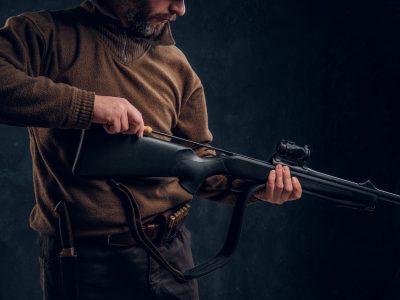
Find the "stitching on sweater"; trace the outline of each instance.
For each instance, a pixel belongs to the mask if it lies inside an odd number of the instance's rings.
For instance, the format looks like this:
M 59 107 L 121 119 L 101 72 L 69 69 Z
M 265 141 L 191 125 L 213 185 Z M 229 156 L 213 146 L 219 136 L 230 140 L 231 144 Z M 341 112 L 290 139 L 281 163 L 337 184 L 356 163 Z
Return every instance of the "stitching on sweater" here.
M 131 52 L 127 52 L 127 61 L 125 62 L 122 54 L 123 42 L 118 39 L 120 38 L 114 38 L 109 34 L 109 30 L 105 26 L 99 25 L 95 30 L 95 36 L 98 41 L 105 47 L 110 50 L 111 55 L 117 60 L 122 63 L 128 65 L 133 62 L 139 60 L 148 53 L 152 45 L 145 41 L 141 40 L 137 41 L 137 47 L 141 47 L 140 54 L 139 56 L 135 57 Z M 132 44 L 131 46 L 126 49 L 132 48 Z M 135 41 L 131 40 L 131 43 Z

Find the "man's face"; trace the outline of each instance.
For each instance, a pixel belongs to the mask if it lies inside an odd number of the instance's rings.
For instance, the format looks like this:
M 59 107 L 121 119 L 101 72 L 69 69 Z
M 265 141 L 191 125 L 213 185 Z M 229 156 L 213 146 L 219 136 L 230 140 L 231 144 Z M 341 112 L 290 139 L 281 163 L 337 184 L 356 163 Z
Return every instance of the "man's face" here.
M 159 35 L 162 31 L 167 22 L 175 20 L 177 16 L 183 16 L 185 13 L 185 7 L 184 0 L 120 0 L 118 4 L 117 11 L 125 24 L 135 35 L 142 37 L 150 37 Z

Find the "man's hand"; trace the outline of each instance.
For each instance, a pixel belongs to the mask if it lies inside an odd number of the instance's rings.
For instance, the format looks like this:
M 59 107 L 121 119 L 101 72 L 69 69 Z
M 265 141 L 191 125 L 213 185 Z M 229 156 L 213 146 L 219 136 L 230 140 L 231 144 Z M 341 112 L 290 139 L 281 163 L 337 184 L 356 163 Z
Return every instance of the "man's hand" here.
M 129 134 L 135 134 L 141 137 L 143 136 L 144 126 L 142 115 L 129 101 L 123 98 L 96 95 L 95 98 L 93 114 L 93 123 L 102 124 L 107 133 L 112 134 L 120 133 Z
M 302 189 L 301 185 L 299 181 L 296 177 L 291 177 L 290 170 L 288 166 L 277 165 L 275 170 L 270 171 L 266 184 L 266 188 L 255 193 L 254 196 L 258 199 L 263 201 L 267 201 L 274 204 L 282 204 L 287 201 L 295 200 L 300 198 L 302 194 Z

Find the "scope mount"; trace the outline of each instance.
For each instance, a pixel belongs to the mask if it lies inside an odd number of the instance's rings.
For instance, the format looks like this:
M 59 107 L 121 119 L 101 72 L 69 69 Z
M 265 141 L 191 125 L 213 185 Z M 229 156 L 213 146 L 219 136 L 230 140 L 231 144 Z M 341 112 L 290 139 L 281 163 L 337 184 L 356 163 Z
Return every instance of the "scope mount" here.
M 280 164 L 285 164 L 291 166 L 298 166 L 307 169 L 309 164 L 311 151 L 307 145 L 303 147 L 297 145 L 293 142 L 289 141 L 283 139 L 278 143 L 272 156 L 269 162 L 275 165 Z

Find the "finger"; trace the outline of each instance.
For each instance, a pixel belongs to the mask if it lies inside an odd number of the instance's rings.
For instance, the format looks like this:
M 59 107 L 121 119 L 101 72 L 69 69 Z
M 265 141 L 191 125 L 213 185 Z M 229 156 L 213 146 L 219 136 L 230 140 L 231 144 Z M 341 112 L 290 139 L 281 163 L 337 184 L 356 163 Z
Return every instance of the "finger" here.
M 103 124 L 103 127 L 107 134 L 113 134 L 113 133 L 110 129 L 110 125 L 107 124 Z
M 283 170 L 282 165 L 277 165 L 276 168 L 276 175 L 275 186 L 273 194 L 273 199 L 272 199 L 274 203 L 280 204 L 282 203 L 281 198 L 284 186 L 283 181 Z
M 289 167 L 285 166 L 283 168 L 283 182 L 284 186 L 281 198 L 282 201 L 287 201 L 291 195 L 293 191 L 293 188 L 291 176 Z
M 144 123 L 142 119 L 142 123 L 141 121 L 138 131 L 138 135 L 139 137 L 143 137 L 145 129 Z
M 139 122 L 140 127 L 138 132 L 138 136 L 141 137 L 143 137 L 145 128 L 144 122 L 142 114 L 138 111 L 140 118 L 140 124 Z
M 300 183 L 297 177 L 292 177 L 293 192 L 292 193 L 289 198 L 289 200 L 293 200 L 300 199 L 302 194 L 302 188 Z
M 138 113 L 134 107 L 129 104 L 127 115 L 129 124 L 129 128 L 126 132 L 126 134 L 128 134 L 132 135 L 137 134 L 137 133 L 139 129 L 139 124 L 138 117 L 136 114 Z
M 133 106 L 131 105 L 129 106 L 128 115 L 129 122 L 132 126 L 133 124 L 132 129 L 130 132 L 133 134 L 137 134 L 139 136 L 143 136 L 144 126 L 144 124 L 143 119 L 141 113 Z
M 121 132 L 125 132 L 129 130 L 129 123 L 128 119 L 127 112 L 123 112 L 121 115 L 120 124 L 121 122 Z
M 272 201 L 273 200 L 273 196 L 275 185 L 276 176 L 276 172 L 275 170 L 271 170 L 268 176 L 266 184 L 266 187 L 264 191 L 264 195 L 263 199 L 268 201 Z
M 119 117 L 118 119 L 114 119 L 111 126 L 110 125 L 110 130 L 115 134 L 121 132 L 121 121 Z
M 112 120 L 111 123 L 105 124 L 103 126 L 108 134 L 115 134 L 119 132 L 121 127 L 120 119 L 115 118 L 115 119 Z
M 130 124 L 128 131 L 124 132 L 127 134 L 133 135 L 137 134 L 137 131 L 138 133 L 140 127 L 139 126 L 138 124 Z

